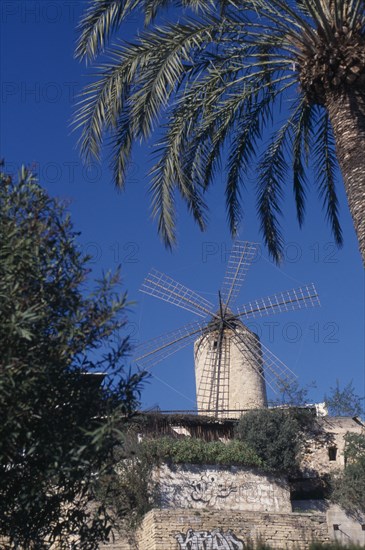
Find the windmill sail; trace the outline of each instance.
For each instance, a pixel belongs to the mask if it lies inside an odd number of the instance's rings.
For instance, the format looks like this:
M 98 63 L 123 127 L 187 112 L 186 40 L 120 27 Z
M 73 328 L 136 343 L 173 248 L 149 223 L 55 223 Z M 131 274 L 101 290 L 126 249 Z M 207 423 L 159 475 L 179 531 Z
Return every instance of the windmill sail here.
M 177 306 L 192 312 L 200 316 L 205 317 L 208 315 L 213 315 L 213 304 L 185 286 L 166 275 L 156 270 L 152 270 L 146 278 L 141 288 L 141 291 L 155 297 L 173 304 Z
M 230 256 L 228 260 L 226 272 L 223 281 L 221 291 L 222 300 L 227 309 L 233 301 L 237 298 L 247 273 L 257 253 L 257 245 L 254 243 L 235 241 Z
M 141 369 L 146 370 L 154 366 L 169 356 L 182 349 L 199 336 L 203 331 L 203 327 L 199 322 L 195 322 L 186 325 L 174 331 L 160 336 L 146 342 L 136 347 L 135 354 L 136 352 L 135 364 Z
M 246 319 L 251 318 L 260 317 L 277 313 L 297 310 L 303 308 L 319 306 L 320 304 L 318 295 L 313 283 L 305 286 L 275 294 L 274 295 L 252 301 L 240 307 L 236 313 L 237 317 Z

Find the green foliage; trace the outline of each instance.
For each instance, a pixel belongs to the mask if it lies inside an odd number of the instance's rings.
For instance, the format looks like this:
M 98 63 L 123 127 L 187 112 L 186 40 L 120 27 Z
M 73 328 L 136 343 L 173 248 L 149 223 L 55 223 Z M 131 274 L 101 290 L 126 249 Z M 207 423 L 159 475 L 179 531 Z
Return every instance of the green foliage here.
M 353 382 L 351 381 L 341 389 L 338 379 L 335 387 L 331 387 L 329 395 L 325 395 L 324 399 L 327 405 L 330 416 L 360 416 L 365 413 L 363 404 L 364 398 L 357 395 L 353 386 Z
M 345 436 L 345 446 L 344 457 L 347 462 L 351 462 L 357 461 L 365 457 L 365 433 L 360 434 L 352 433 L 348 432 Z
M 59 548 L 69 548 L 71 536 L 76 548 L 92 550 L 110 534 L 111 520 L 106 505 L 95 500 L 95 482 L 102 473 L 114 464 L 114 448 L 120 444 L 124 425 L 137 406 L 142 375 L 124 377 L 123 364 L 129 349 L 128 340 L 119 336 L 126 322 L 125 314 L 126 296 L 117 289 L 119 274 L 103 276 L 90 294 L 86 294 L 87 269 L 88 258 L 82 255 L 76 244 L 77 235 L 63 206 L 48 196 L 30 173 L 23 169 L 17 184 L 6 174 L 0 174 L 0 496 L 0 535 L 8 539 L 10 547 L 19 546 L 41 550 L 57 539 Z M 103 377 L 86 373 L 102 371 Z
M 184 463 L 199 464 L 211 464 L 230 465 L 234 464 L 248 466 L 263 467 L 263 462 L 251 448 L 243 442 L 234 440 L 226 443 L 218 441 L 207 442 L 203 440 L 195 438 L 189 438 L 177 439 L 166 437 L 155 439 L 145 439 L 141 444 L 141 452 L 152 461 L 157 464 L 161 462 Z
M 360 512 L 365 513 L 365 433 L 360 434 L 348 433 L 345 437 L 345 451 L 344 453 L 346 464 L 345 470 L 334 477 L 332 481 L 333 487 L 333 491 L 331 497 L 332 500 L 348 511 L 354 513 Z
M 308 411 L 302 410 L 263 409 L 261 410 L 254 410 L 242 415 L 237 425 L 235 433 L 235 437 L 246 444 L 255 451 L 260 458 L 267 469 L 284 473 L 293 473 L 298 469 L 299 464 L 298 460 L 302 444 L 302 437 L 303 431 L 307 431 L 313 424 L 314 420 L 312 414 Z
M 145 456 L 141 453 L 137 456 L 132 455 L 127 459 L 122 460 L 116 464 L 112 471 L 105 474 L 99 478 L 96 489 L 96 494 L 101 501 L 107 503 L 108 509 L 112 511 L 115 523 L 120 530 L 132 531 L 137 527 L 144 516 L 152 507 L 154 502 L 154 485 L 152 479 L 152 471 L 153 463 Z

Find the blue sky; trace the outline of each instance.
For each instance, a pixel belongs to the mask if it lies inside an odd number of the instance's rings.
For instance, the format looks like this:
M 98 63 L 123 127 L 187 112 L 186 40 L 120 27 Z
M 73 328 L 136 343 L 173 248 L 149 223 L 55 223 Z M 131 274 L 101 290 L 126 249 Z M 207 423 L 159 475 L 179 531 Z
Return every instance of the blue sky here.
M 147 173 L 150 149 L 142 146 L 137 149 L 125 192 L 116 193 L 106 161 L 87 169 L 81 164 L 76 144 L 77 136 L 70 127 L 77 95 L 88 80 L 86 67 L 73 59 L 77 23 L 86 3 L 70 0 L 3 0 L 0 6 L 1 28 L 1 103 L 0 154 L 6 161 L 9 171 L 14 172 L 23 164 L 36 167 L 41 183 L 53 195 L 69 200 L 71 213 L 76 229 L 81 231 L 80 244 L 91 257 L 94 276 L 122 264 L 123 284 L 134 304 L 130 308 L 128 330 L 134 343 L 138 343 L 173 330 L 195 319 L 193 314 L 140 293 L 139 289 L 145 276 L 152 267 L 159 269 L 208 298 L 215 300 L 224 274 L 226 256 L 232 244 L 226 225 L 223 184 L 218 180 L 209 197 L 210 219 L 207 232 L 202 234 L 179 203 L 178 248 L 172 253 L 166 251 L 158 237 L 156 226 L 150 217 Z M 296 373 L 302 386 L 316 380 L 317 388 L 311 391 L 312 399 L 320 401 L 337 379 L 344 385 L 352 379 L 358 393 L 364 395 L 364 277 L 356 240 L 343 189 L 339 184 L 340 211 L 345 243 L 341 251 L 335 247 L 315 190 L 308 194 L 306 223 L 300 232 L 297 225 L 290 191 L 285 200 L 283 225 L 286 241 L 285 260 L 279 268 L 273 265 L 263 247 L 255 211 L 255 199 L 249 184 L 245 198 L 245 215 L 238 238 L 259 243 L 260 254 L 250 270 L 238 299 L 237 304 L 314 281 L 320 295 L 321 307 L 268 317 L 247 326 L 258 332 L 264 344 Z M 195 396 L 192 345 L 154 368 L 152 377 L 143 392 L 143 407 L 158 405 L 163 409 L 193 409 Z

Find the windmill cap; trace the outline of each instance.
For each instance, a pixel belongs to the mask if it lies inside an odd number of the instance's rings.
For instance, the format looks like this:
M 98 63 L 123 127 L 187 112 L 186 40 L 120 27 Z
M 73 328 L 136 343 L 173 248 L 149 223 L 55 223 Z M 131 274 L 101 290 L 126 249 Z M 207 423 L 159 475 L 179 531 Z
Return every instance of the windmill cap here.
M 255 336 L 255 338 L 259 336 L 249 328 L 229 309 L 227 309 L 225 314 L 224 319 L 230 326 L 225 325 L 225 328 L 229 330 L 231 326 L 233 330 L 238 328 L 242 329 L 246 332 Z M 203 336 L 210 332 L 220 329 L 220 325 L 221 321 L 220 316 L 220 309 L 216 313 L 217 317 L 213 317 L 206 325 L 203 331 Z

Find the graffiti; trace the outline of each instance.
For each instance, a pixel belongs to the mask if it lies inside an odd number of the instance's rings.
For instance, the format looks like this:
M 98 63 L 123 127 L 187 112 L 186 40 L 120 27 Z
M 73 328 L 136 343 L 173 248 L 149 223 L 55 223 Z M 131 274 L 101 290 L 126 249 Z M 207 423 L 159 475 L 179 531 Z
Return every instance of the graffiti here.
M 159 505 L 164 508 L 196 508 L 250 510 L 284 512 L 290 512 L 291 508 L 289 487 L 286 482 L 273 480 L 269 476 L 257 475 L 243 468 L 233 467 L 229 470 L 210 466 L 183 465 L 185 466 L 177 466 L 172 469 L 167 466 L 161 466 L 155 478 L 159 488 Z
M 243 550 L 244 546 L 243 542 L 237 538 L 235 534 L 230 529 L 223 533 L 221 529 L 217 529 L 210 531 L 195 531 L 191 528 L 187 530 L 186 535 L 179 533 L 175 537 L 180 547 L 180 550 Z
M 233 493 L 230 501 L 237 503 L 247 502 L 248 503 L 259 503 L 263 505 L 269 501 L 275 503 L 275 494 L 272 485 L 261 480 L 259 485 L 256 481 L 249 481 L 239 484 L 228 481 L 228 479 L 206 475 L 202 475 L 200 479 L 183 486 L 191 488 L 190 497 L 194 502 L 201 502 L 208 506 L 216 507 L 218 499 L 226 499 Z
M 237 487 L 232 483 L 219 483 L 214 476 L 202 475 L 199 481 L 193 482 L 190 485 L 193 489 L 190 495 L 192 500 L 204 502 L 206 504 L 215 506 L 217 498 L 226 498 L 233 492 L 237 491 Z
M 272 485 L 263 481 L 259 483 L 253 482 L 245 482 L 240 485 L 238 492 L 238 497 L 237 502 L 243 500 L 248 503 L 264 503 L 270 501 L 272 504 L 275 500 L 275 494 Z

